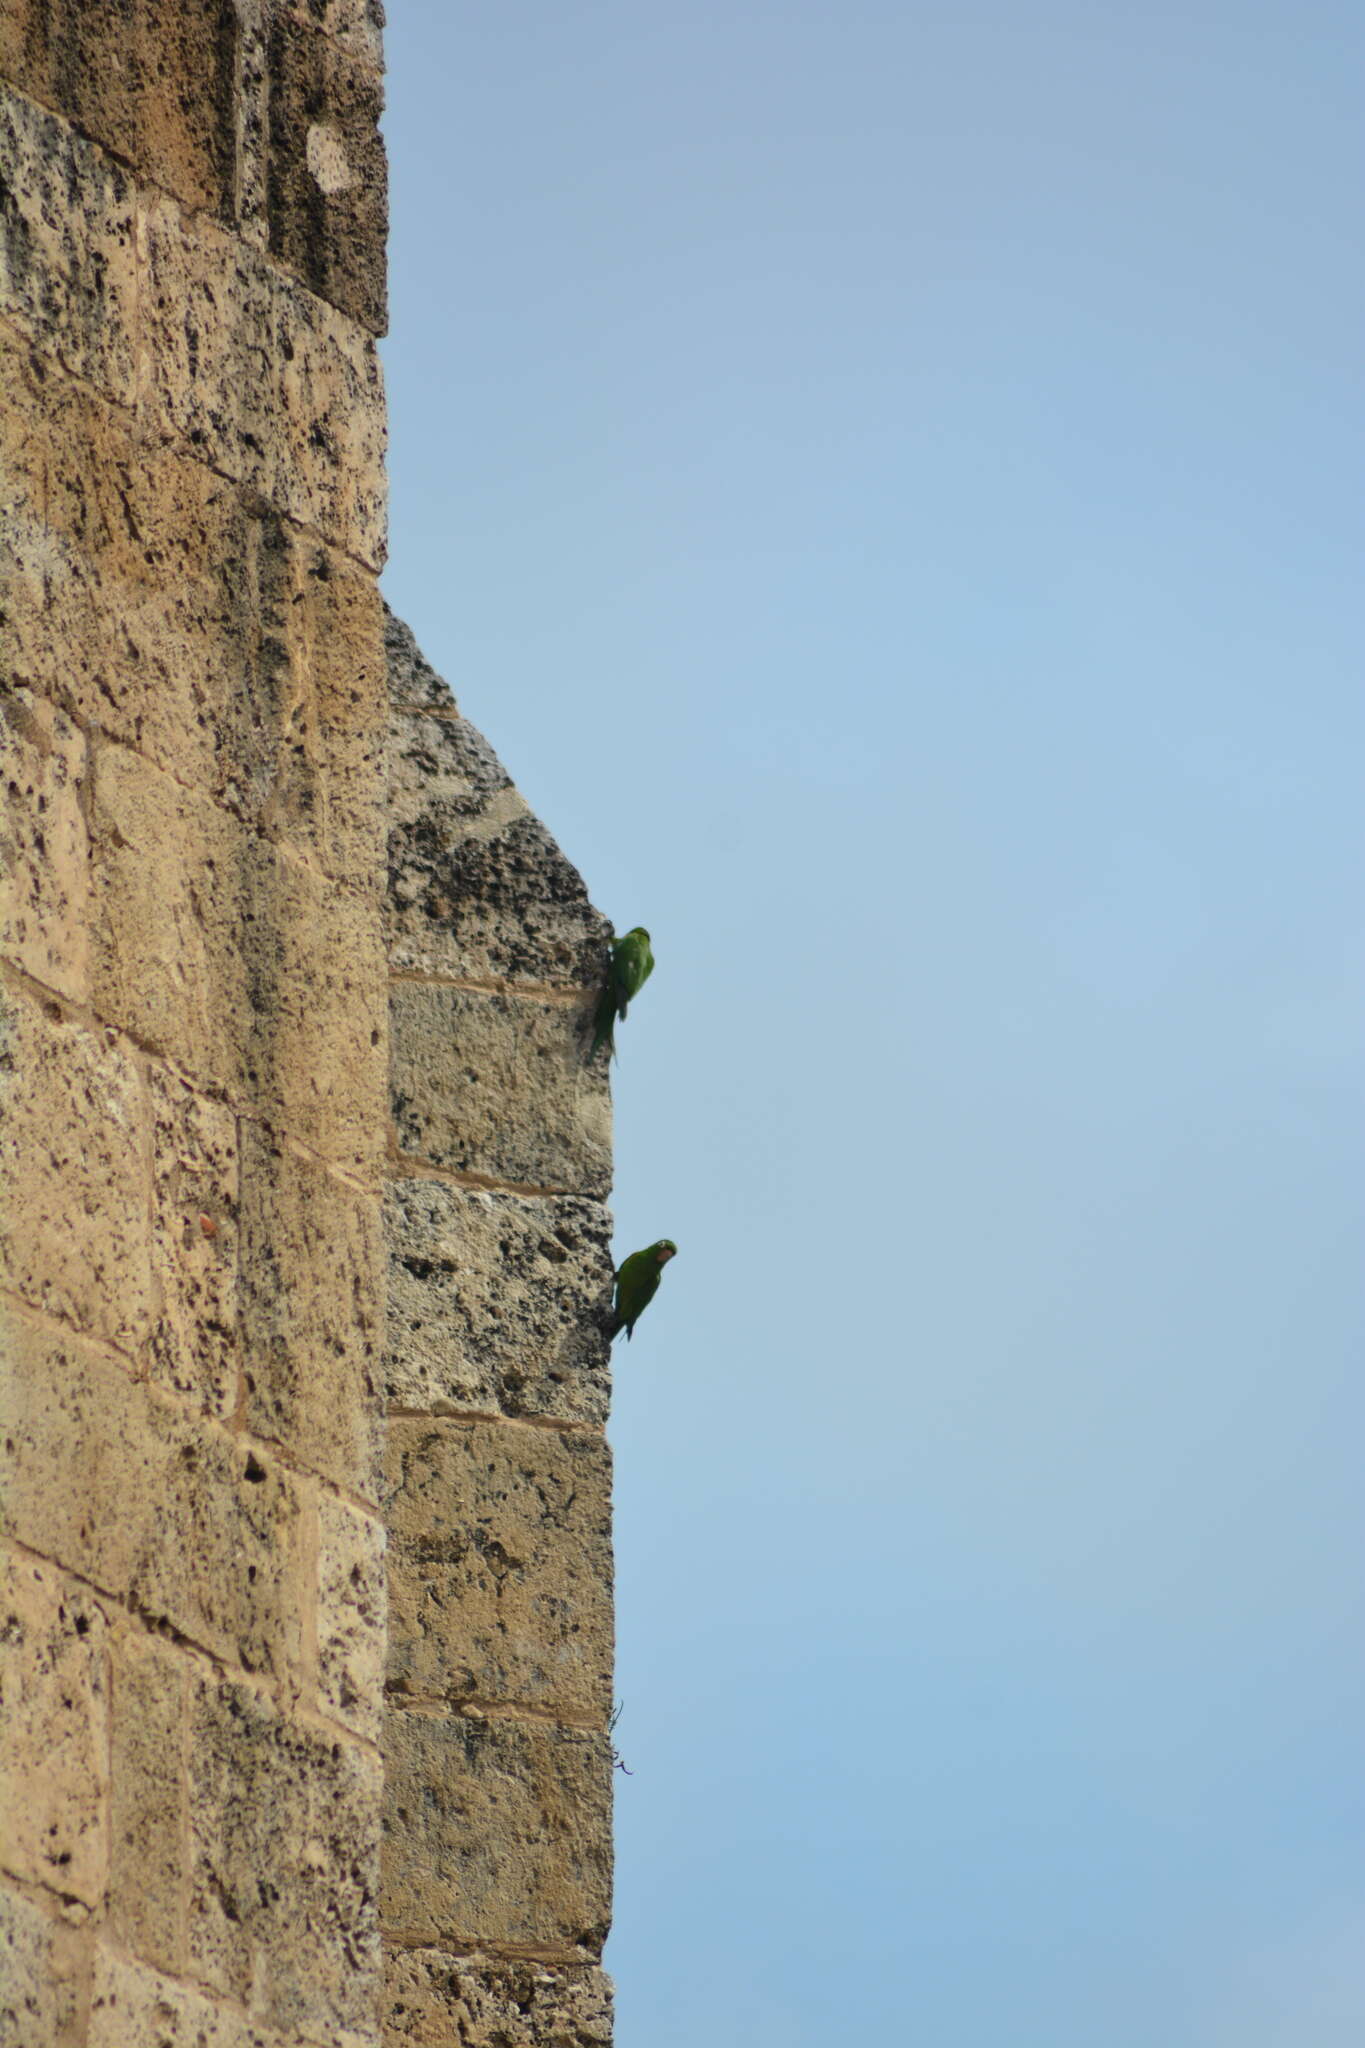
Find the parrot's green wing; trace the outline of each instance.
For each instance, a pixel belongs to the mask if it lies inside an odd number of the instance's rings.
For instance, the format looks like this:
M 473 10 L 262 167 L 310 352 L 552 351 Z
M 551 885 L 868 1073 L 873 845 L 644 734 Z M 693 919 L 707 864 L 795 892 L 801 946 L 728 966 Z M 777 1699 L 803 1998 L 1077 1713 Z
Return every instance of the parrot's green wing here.
M 629 1003 L 638 993 L 653 970 L 654 963 L 649 934 L 644 928 L 636 927 L 625 934 L 614 946 L 612 975 L 617 991 L 618 1014 L 624 1018 Z

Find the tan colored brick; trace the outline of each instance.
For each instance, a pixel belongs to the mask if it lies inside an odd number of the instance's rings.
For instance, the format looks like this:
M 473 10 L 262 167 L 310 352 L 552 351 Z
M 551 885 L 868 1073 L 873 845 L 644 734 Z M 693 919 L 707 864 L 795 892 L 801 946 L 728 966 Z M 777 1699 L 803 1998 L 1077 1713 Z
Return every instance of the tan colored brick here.
M 265 2024 L 331 2043 L 333 2029 L 370 2032 L 378 1989 L 379 1944 L 375 1917 L 381 1778 L 379 1759 L 371 1749 L 345 1740 L 330 1740 L 281 1716 L 264 1697 L 239 1685 L 203 1683 L 196 1694 L 191 1735 L 190 1800 L 193 1857 L 189 1939 L 193 1974 L 216 1990 L 246 2002 Z
M 292 11 L 299 17 L 332 36 L 344 45 L 377 60 L 382 60 L 385 10 L 381 0 L 292 0 Z
M 97 1600 L 48 1563 L 3 1550 L 0 1559 L 0 1863 L 16 1875 L 94 1907 L 103 1894 L 108 1852 L 104 1807 L 108 1708 L 104 1658 L 106 1622 Z
M 154 1066 L 150 1078 L 153 1118 L 153 1192 L 152 1267 L 159 1300 L 149 1348 L 152 1376 L 221 1417 L 231 1414 L 237 1401 L 238 1174 L 236 1117 L 227 1107 L 198 1095 L 176 1075 Z
M 536 1960 L 514 1961 L 479 1955 L 452 1957 L 433 1949 L 394 1949 L 386 1959 L 382 2023 L 386 2048 L 490 2048 L 611 2048 L 613 1989 L 610 1977 L 594 1966 L 558 1970 Z
M 135 1347 L 148 1329 L 152 1308 L 148 1179 L 149 1121 L 145 1085 L 137 1064 L 121 1043 L 102 1032 L 69 1022 L 22 991 L 0 986 L 0 1124 L 6 1136 L 0 1151 L 0 1283 L 54 1315 L 124 1347 Z
M 143 221 L 147 252 L 144 324 L 151 402 L 161 424 L 238 482 L 255 487 L 281 511 L 376 569 L 382 563 L 385 543 L 384 418 L 382 379 L 373 341 L 343 315 L 276 271 L 265 258 L 200 216 L 188 218 L 170 200 L 149 203 Z
M 611 1452 L 603 1441 L 493 1423 L 428 1422 L 397 1417 L 390 1423 L 388 1453 L 390 1684 L 420 1695 L 467 1696 L 606 1722 L 612 1702 Z
M 290 1475 L 223 1432 L 210 1428 L 151 1387 L 137 1383 L 78 1339 L 59 1336 L 13 1311 L 5 1327 L 4 1456 L 0 1463 L 0 1528 L 224 1658 L 278 1678 L 298 1668 L 301 1647 L 298 1591 L 302 1570 L 301 1511 L 297 1484 Z
M 172 1973 L 185 1968 L 185 1911 L 188 1871 L 185 1769 L 190 1666 L 184 1651 L 127 1626 L 113 1640 L 111 1720 L 109 1926 L 116 1941 L 151 1963 Z
M 40 982 L 81 1003 L 87 985 L 88 843 L 80 790 L 85 770 L 85 742 L 82 734 L 57 707 L 24 689 L 0 691 L 0 782 L 5 800 L 0 822 L 0 953 Z
M 463 718 L 399 711 L 391 715 L 389 792 L 389 887 L 386 916 L 390 966 L 398 972 L 598 990 L 606 973 L 608 924 L 590 903 L 581 877 L 513 786 L 487 742 Z
M 575 1006 L 417 983 L 396 983 L 390 1009 L 392 1105 L 399 1149 L 439 1167 L 478 1174 L 534 1190 L 605 1197 L 611 1182 L 611 1106 L 603 1060 L 587 1066 L 583 1035 L 590 998 Z
M 390 1711 L 385 1732 L 384 1926 L 410 1943 L 463 1946 L 472 1942 L 567 1944 L 596 1959 L 609 1924 L 611 1875 L 611 1758 L 606 1739 L 574 1730 L 512 1721 Z
M 378 1200 L 341 1181 L 314 1160 L 301 1156 L 261 1126 L 245 1123 L 242 1130 L 242 1291 L 240 1312 L 246 1385 L 246 1422 L 257 1435 L 283 1443 L 298 1462 L 367 1499 L 378 1500 L 383 1398 L 381 1376 L 383 1261 Z
M 389 1258 L 387 1392 L 395 1408 L 441 1413 L 464 1408 L 600 1424 L 605 1421 L 610 1391 L 610 1347 L 605 1334 L 613 1280 L 610 1215 L 601 1205 L 572 1196 L 532 1197 L 457 1188 L 431 1179 L 394 1179 L 385 1192 L 385 1229 Z
M 304 25 L 299 17 L 280 12 L 273 21 L 270 40 L 268 195 L 269 245 L 272 255 L 317 294 L 378 336 L 387 325 L 386 233 L 387 229 L 387 166 L 378 124 L 383 106 L 382 75 L 374 59 L 357 56 L 333 38 Z
M 89 1970 L 88 1938 L 82 1932 L 48 1916 L 41 1908 L 0 1883 L 0 2048 L 62 2048 L 83 2038 L 79 2030 Z
M 367 2048 L 373 2037 L 320 2027 L 282 2033 L 236 2007 L 216 2001 L 198 1989 L 99 1946 L 95 1952 L 87 2048 L 306 2048 L 306 2044 L 318 2044 L 318 2048 Z
M 283 1123 L 319 1151 L 354 1168 L 369 1165 L 378 1144 L 383 1081 L 383 1023 L 377 907 L 341 889 L 126 749 L 105 743 L 94 750 L 93 804 L 96 856 L 91 976 L 98 1011 L 202 1080 Z
M 119 403 L 131 407 L 135 397 L 135 329 L 137 298 L 133 186 L 127 174 L 57 117 L 0 84 L 0 315 L 14 323 L 45 353 Z
M 330 874 L 372 886 L 382 854 L 383 702 L 385 683 L 380 603 L 371 577 L 197 461 L 139 439 L 130 420 L 0 333 L 0 559 L 11 675 L 141 753 L 188 785 L 304 853 Z
M 6 0 L 0 11 L 0 72 L 30 96 L 50 106 L 104 146 L 136 165 L 141 173 L 192 205 L 227 211 L 231 206 L 233 143 L 233 14 L 223 0 Z
M 385 1528 L 381 1522 L 324 1493 L 318 1498 L 318 1689 L 320 1710 L 371 1741 L 379 1739 L 384 1697 L 386 1620 Z

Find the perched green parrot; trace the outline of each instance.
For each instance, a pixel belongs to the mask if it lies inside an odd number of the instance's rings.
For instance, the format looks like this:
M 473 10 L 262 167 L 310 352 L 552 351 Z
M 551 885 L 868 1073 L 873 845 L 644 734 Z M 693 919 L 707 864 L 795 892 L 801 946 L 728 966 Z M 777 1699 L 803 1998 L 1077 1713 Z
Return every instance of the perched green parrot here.
M 636 1321 L 658 1289 L 664 1265 L 677 1253 L 674 1241 L 663 1239 L 628 1256 L 616 1272 L 614 1307 L 608 1336 L 614 1338 L 624 1328 L 629 1342 Z
M 594 1018 L 594 1033 L 589 1059 L 593 1059 L 605 1042 L 611 1057 L 615 1055 L 614 1026 L 616 1019 L 626 1017 L 629 1002 L 636 996 L 653 970 L 654 962 L 648 931 L 640 927 L 635 927 L 613 942 L 609 967 Z

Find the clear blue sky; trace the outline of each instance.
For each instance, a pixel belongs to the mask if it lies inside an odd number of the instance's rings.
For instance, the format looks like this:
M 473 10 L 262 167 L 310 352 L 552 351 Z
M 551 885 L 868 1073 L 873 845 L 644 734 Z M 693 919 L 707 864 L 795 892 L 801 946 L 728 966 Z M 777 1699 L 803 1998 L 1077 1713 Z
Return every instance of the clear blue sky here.
M 620 1037 L 617 1212 L 620 1250 L 669 1233 L 682 1249 L 616 1375 L 621 1745 L 635 1775 L 617 1780 L 619 2048 L 1359 2048 L 1365 2037 L 1365 1567 L 1361 920 L 1364 17 L 1314 0 L 922 7 L 911 0 L 561 0 L 467 6 L 390 0 L 388 140 L 392 165 L 392 559 L 385 588 L 619 925 L 648 924 L 660 965 Z

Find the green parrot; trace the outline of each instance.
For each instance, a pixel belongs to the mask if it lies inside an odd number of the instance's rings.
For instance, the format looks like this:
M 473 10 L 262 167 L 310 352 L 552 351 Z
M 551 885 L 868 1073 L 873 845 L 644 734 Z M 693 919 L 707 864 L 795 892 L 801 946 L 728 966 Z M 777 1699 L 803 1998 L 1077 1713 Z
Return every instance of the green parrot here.
M 673 1240 L 663 1239 L 628 1256 L 616 1272 L 614 1306 L 608 1334 L 613 1339 L 624 1328 L 629 1342 L 636 1321 L 658 1289 L 664 1265 L 676 1254 L 677 1248 Z
M 635 927 L 613 942 L 609 967 L 594 1018 L 594 1033 L 589 1059 L 593 1059 L 605 1042 L 611 1058 L 615 1055 L 614 1026 L 616 1019 L 626 1017 L 629 1002 L 638 994 L 655 966 L 649 936 L 645 928 Z

